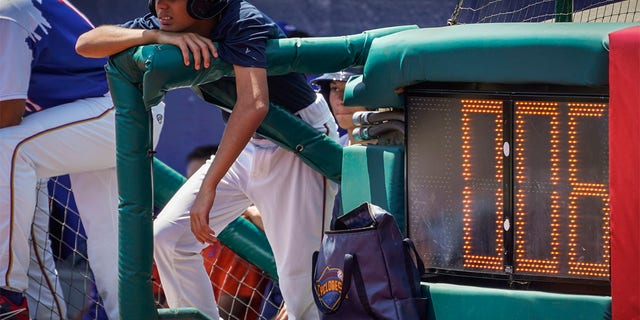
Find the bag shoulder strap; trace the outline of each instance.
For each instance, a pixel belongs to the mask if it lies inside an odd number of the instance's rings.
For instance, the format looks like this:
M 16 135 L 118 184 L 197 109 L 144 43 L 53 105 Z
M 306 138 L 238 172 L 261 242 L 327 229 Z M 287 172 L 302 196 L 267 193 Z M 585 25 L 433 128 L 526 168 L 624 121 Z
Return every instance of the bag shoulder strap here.
M 353 277 L 358 296 L 363 308 L 369 316 L 373 319 L 378 319 L 373 312 L 371 306 L 369 302 L 365 285 L 359 265 L 357 261 L 356 255 L 346 254 L 345 257 L 345 279 Z M 351 266 L 348 275 L 346 270 L 347 260 Z
M 412 289 L 412 293 L 414 297 L 418 297 L 422 296 L 420 285 L 421 277 L 425 272 L 425 268 L 423 262 L 420 257 L 414 244 L 408 237 L 403 240 L 403 245 L 407 254 L 404 258 L 407 260 L 405 264 L 406 270 L 406 274 L 408 275 Z

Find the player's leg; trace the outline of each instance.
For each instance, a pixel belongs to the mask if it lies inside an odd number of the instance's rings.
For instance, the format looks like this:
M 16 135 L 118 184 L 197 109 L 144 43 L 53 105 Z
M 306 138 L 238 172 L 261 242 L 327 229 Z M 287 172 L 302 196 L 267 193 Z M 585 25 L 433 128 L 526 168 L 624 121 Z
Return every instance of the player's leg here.
M 59 276 L 58 276 L 51 246 L 51 242 L 48 237 L 50 215 L 49 214 L 49 203 L 47 187 L 47 183 L 48 179 L 41 179 L 38 184 L 37 197 L 37 205 L 32 228 L 31 245 L 31 258 L 28 271 L 29 279 L 29 285 L 26 294 L 28 300 L 30 315 L 32 319 L 67 319 L 67 310 Z
M 330 181 L 314 170 L 293 154 L 268 142 L 256 141 L 263 146 L 256 149 L 248 193 L 262 213 L 266 233 L 276 261 L 280 287 L 290 319 L 318 319 L 319 315 L 315 307 L 311 293 L 311 254 L 320 247 L 323 230 L 327 227 L 330 220 L 334 197 L 337 191 L 337 185 Z M 320 98 L 316 103 L 301 111 L 299 116 L 319 131 L 327 133 L 333 138 L 337 138 L 337 127 L 324 100 Z M 268 148 L 268 143 L 274 147 Z
M 23 292 L 27 289 L 27 272 L 29 261 L 29 245 L 28 240 L 36 204 L 36 184 L 38 179 L 99 166 L 103 166 L 110 161 L 112 167 L 115 162 L 114 149 L 113 106 L 108 97 L 82 100 L 27 116 L 20 125 L 0 129 L 0 234 L 3 238 L 0 242 L 0 287 Z M 108 116 L 112 117 L 109 123 Z
M 271 173 L 278 176 L 267 178 L 253 176 L 252 187 L 249 192 L 261 209 L 266 234 L 274 254 L 276 262 L 280 286 L 290 319 L 318 319 L 311 294 L 311 257 L 313 252 L 319 248 L 324 227 L 330 218 L 331 201 L 335 192 L 329 181 L 290 152 L 277 148 L 270 158 L 279 164 L 271 168 Z
M 118 256 L 118 200 L 117 181 L 115 167 L 102 170 L 70 174 L 70 179 L 79 213 L 87 236 L 87 253 L 91 269 L 94 275 L 97 290 L 104 303 L 104 307 L 109 319 L 118 319 L 118 270 L 117 266 Z
M 204 267 L 203 259 L 200 253 L 206 246 L 197 242 L 190 228 L 189 211 L 210 164 L 209 161 L 191 176 L 172 198 L 154 221 L 154 257 L 160 278 L 168 304 L 171 308 L 185 307 L 195 307 L 213 319 L 217 319 L 219 315 L 208 275 Z M 252 203 L 238 190 L 236 177 L 242 174 L 243 163 L 242 159 L 247 159 L 244 151 L 220 183 L 216 191 L 216 198 L 210 216 L 213 229 L 217 234 L 229 223 L 239 216 Z

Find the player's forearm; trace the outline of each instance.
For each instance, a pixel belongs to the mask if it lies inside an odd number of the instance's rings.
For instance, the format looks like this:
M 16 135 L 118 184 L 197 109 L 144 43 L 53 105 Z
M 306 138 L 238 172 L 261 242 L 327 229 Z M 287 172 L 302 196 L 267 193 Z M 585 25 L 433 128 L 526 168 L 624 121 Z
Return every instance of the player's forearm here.
M 215 156 L 203 182 L 202 190 L 214 190 L 218 183 L 226 173 L 240 154 L 251 138 L 251 137 L 264 118 L 268 110 L 268 106 L 263 106 L 257 107 L 255 104 L 250 106 L 239 103 L 234 106 L 234 109 L 228 121 Z
M 236 77 L 236 82 L 237 100 L 222 136 L 216 155 L 206 175 L 202 185 L 202 189 L 209 190 L 213 190 L 240 154 L 268 112 L 269 100 L 266 68 L 244 67 L 234 65 L 234 69 Z
M 112 25 L 104 25 L 98 27 L 83 34 L 79 37 L 76 46 L 76 52 L 84 57 L 93 58 L 99 58 L 109 56 L 120 52 L 135 46 L 156 43 L 158 30 L 132 29 L 125 28 Z
M 3 128 L 17 125 L 21 123 L 22 119 L 25 109 L 25 99 L 15 99 L 11 100 L 0 101 L 0 128 Z

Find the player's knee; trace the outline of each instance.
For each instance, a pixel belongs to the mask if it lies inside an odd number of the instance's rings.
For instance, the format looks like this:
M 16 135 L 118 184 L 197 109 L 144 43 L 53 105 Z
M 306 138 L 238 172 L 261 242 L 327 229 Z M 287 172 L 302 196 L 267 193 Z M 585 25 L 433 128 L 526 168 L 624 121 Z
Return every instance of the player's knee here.
M 162 250 L 168 246 L 172 241 L 175 241 L 175 235 L 171 235 L 171 229 L 166 223 L 162 223 L 162 221 L 155 221 L 154 224 L 154 232 L 153 236 L 154 242 L 154 251 L 158 251 Z
M 165 253 L 174 251 L 180 247 L 187 246 L 185 242 L 185 238 L 193 237 L 188 226 L 186 226 L 178 222 L 172 221 L 156 220 L 154 223 L 154 253 L 157 255 L 163 255 Z
M 166 229 L 162 229 L 158 230 L 154 228 L 154 233 L 153 237 L 154 241 L 154 247 L 156 247 L 163 246 L 169 242 L 170 238 L 170 236 Z

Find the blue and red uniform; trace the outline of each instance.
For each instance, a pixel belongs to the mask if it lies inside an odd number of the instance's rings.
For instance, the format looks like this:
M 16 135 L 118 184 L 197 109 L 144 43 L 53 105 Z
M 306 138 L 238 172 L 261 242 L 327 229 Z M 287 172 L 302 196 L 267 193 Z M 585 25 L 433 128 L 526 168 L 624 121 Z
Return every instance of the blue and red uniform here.
M 104 96 L 108 91 L 104 68 L 107 59 L 89 59 L 79 56 L 75 51 L 75 42 L 79 35 L 93 28 L 90 21 L 67 1 L 50 0 L 32 1 L 4 0 L 0 5 L 0 24 L 3 31 L 3 45 L 0 49 L 0 60 L 4 63 L 0 74 L 0 100 L 21 99 L 28 99 L 30 111 L 37 111 L 67 103 L 80 99 Z
M 90 59 L 79 56 L 74 49 L 79 35 L 94 28 L 86 17 L 65 0 L 1 0 L 0 6 L 0 108 L 14 107 L 24 104 L 27 116 L 17 125 L 0 128 L 0 288 L 30 295 L 29 278 L 39 268 L 30 263 L 30 238 L 32 222 L 48 224 L 48 215 L 42 220 L 36 212 L 45 204 L 35 191 L 37 186 L 51 177 L 69 174 L 76 201 L 87 235 L 87 251 L 98 289 L 102 295 L 108 315 L 113 319 L 118 318 L 117 301 L 117 268 L 112 267 L 118 262 L 117 241 L 117 183 L 115 171 L 115 110 L 109 94 L 104 66 L 107 59 Z M 34 297 L 38 304 L 30 306 L 30 312 L 41 312 L 48 308 L 50 314 L 32 314 L 33 318 L 66 318 L 63 302 L 52 296 L 50 301 L 38 293 Z M 47 243 L 38 244 L 40 256 L 49 257 L 46 269 L 55 270 L 50 252 L 46 252 Z M 34 242 L 46 241 L 46 234 L 33 236 Z M 47 230 L 46 225 L 33 230 Z

